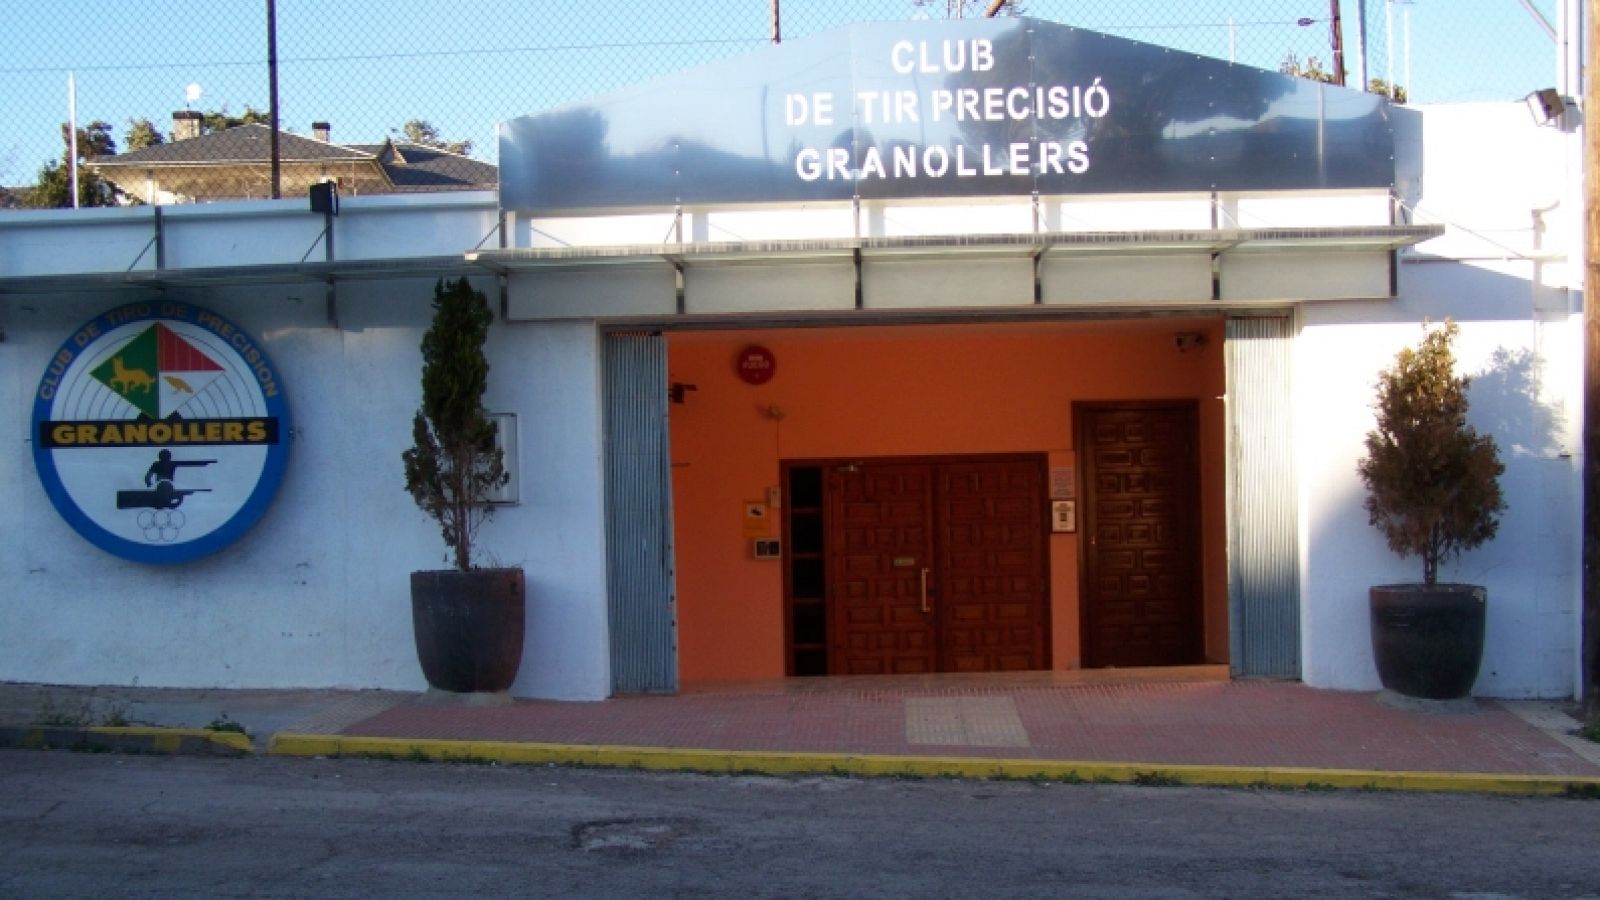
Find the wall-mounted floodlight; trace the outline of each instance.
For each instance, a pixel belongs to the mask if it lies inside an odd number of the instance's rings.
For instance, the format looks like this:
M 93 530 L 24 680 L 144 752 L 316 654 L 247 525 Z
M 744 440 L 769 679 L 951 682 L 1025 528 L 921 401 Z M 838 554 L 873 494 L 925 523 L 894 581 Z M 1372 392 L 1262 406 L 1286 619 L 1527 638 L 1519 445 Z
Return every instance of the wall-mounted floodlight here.
M 1533 91 L 1524 98 L 1537 125 L 1548 125 L 1559 120 L 1568 108 L 1568 103 L 1554 87 Z

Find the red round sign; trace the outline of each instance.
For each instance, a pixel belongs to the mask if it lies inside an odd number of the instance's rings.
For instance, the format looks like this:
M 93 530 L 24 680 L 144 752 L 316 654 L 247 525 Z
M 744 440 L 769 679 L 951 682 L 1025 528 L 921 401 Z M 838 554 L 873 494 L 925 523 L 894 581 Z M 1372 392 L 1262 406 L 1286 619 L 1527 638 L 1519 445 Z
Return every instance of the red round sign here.
M 736 369 L 740 378 L 748 384 L 757 385 L 764 384 L 773 378 L 776 368 L 776 361 L 771 351 L 761 345 L 750 345 L 740 351 L 736 363 Z

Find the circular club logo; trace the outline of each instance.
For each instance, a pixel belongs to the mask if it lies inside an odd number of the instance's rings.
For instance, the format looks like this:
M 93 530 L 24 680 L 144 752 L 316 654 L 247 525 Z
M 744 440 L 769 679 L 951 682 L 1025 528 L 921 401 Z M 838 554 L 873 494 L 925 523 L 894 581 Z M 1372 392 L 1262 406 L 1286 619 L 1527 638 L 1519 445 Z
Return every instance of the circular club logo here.
M 289 412 L 274 368 L 255 339 L 216 313 L 181 303 L 162 301 L 118 307 L 86 323 L 53 355 L 36 393 L 33 415 L 34 458 L 43 487 L 60 514 L 87 540 L 113 555 L 144 563 L 182 563 L 216 552 L 236 540 L 261 517 L 275 494 L 286 466 Z

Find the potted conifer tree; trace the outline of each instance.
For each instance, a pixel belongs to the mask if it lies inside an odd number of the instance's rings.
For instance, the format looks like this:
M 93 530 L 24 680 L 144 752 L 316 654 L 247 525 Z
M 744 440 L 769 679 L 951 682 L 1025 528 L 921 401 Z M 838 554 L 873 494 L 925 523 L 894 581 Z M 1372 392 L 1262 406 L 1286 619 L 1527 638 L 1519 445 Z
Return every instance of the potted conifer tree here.
M 489 493 L 508 479 L 502 452 L 494 446 L 494 425 L 482 405 L 489 368 L 483 348 L 492 316 L 485 297 L 463 277 L 456 281 L 440 280 L 434 290 L 432 324 L 422 337 L 422 404 L 414 419 L 412 447 L 402 453 L 407 489 L 422 510 L 436 520 L 455 566 L 449 569 L 412 572 L 411 585 L 414 631 L 419 660 L 428 683 L 436 689 L 460 693 L 505 691 L 511 686 L 521 662 L 525 622 L 524 577 L 521 568 L 481 568 L 474 565 L 473 546 L 478 529 L 494 509 L 487 501 Z
M 1456 375 L 1452 344 L 1459 328 L 1449 319 L 1440 327 L 1425 327 L 1421 345 L 1401 349 L 1393 366 L 1381 373 L 1377 390 L 1377 427 L 1366 436 L 1367 455 L 1357 466 L 1369 493 L 1365 505 L 1371 523 L 1382 531 L 1391 550 L 1403 557 L 1420 556 L 1423 566 L 1423 582 L 1374 586 L 1369 591 L 1373 650 L 1380 678 L 1386 688 L 1408 696 L 1438 700 L 1467 697 L 1478 674 L 1484 638 L 1486 591 L 1482 586 L 1438 582 L 1440 564 L 1493 538 L 1497 531 L 1499 514 L 1505 507 L 1498 480 L 1504 469 L 1492 436 L 1478 434 L 1466 421 L 1468 378 Z

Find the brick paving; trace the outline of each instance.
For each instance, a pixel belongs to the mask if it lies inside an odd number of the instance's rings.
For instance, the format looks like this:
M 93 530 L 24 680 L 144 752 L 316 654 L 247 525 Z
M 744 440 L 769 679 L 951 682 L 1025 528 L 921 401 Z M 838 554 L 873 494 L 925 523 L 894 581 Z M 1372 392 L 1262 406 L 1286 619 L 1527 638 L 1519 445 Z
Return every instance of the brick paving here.
M 1404 708 L 1382 702 L 1377 694 L 1316 690 L 1297 683 L 1164 680 L 1117 683 L 1057 683 L 1049 679 L 987 676 L 907 679 L 803 679 L 687 692 L 674 696 L 629 696 L 591 703 L 520 701 L 495 707 L 404 702 L 341 729 L 350 736 L 739 750 L 1038 759 L 1095 762 L 1189 764 L 1540 775 L 1600 776 L 1600 766 L 1492 700 L 1433 710 Z

